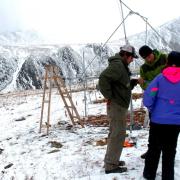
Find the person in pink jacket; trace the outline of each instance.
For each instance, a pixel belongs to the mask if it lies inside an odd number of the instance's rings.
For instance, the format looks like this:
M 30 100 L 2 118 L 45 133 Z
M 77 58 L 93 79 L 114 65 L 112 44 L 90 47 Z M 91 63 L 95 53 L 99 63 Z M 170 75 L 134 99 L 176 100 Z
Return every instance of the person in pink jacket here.
M 166 68 L 150 83 L 144 93 L 143 103 L 148 109 L 151 114 L 150 124 L 149 139 L 149 147 L 148 152 L 145 159 L 145 165 L 143 175 L 145 179 L 151 180 L 155 180 L 156 174 L 161 152 L 162 154 L 162 180 L 174 180 L 174 164 L 176 152 L 177 142 L 180 130 L 180 52 L 173 51 L 168 54 L 168 60 Z

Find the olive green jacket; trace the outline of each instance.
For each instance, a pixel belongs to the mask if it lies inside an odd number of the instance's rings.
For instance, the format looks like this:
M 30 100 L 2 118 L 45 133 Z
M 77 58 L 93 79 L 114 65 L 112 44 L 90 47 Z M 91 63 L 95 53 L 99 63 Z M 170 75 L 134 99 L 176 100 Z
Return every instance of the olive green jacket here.
M 108 67 L 100 74 L 99 81 L 99 87 L 100 91 L 106 99 L 110 100 L 115 102 L 123 107 L 128 108 L 129 106 L 131 94 L 130 79 L 130 72 L 127 64 L 125 64 L 119 54 L 115 54 L 115 56 L 111 57 L 108 59 L 109 63 Z
M 144 79 L 144 83 L 142 85 L 141 83 L 141 88 L 145 90 L 146 88 L 149 84 L 157 75 L 161 73 L 162 69 L 166 66 L 167 60 L 167 54 L 165 54 L 155 49 L 154 48 L 153 53 L 155 56 L 155 61 L 151 64 L 150 64 L 147 62 L 144 63 L 140 68 L 140 76 Z

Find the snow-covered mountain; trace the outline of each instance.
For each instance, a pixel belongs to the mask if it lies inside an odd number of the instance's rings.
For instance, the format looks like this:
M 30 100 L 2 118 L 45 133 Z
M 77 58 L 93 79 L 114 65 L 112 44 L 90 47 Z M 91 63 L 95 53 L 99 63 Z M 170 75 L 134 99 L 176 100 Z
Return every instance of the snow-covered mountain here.
M 52 45 L 48 46 L 36 46 L 22 47 L 18 46 L 10 47 L 1 47 L 0 54 L 0 88 L 1 90 L 5 89 L 7 91 L 11 91 L 14 89 L 37 89 L 42 88 L 44 74 L 45 70 L 45 66 L 49 64 L 55 65 L 59 67 L 62 73 L 62 76 L 66 79 L 74 79 L 81 80 L 85 74 L 88 76 L 92 76 L 97 74 L 99 70 L 97 66 L 98 61 L 104 62 L 106 65 L 106 59 L 114 53 L 108 48 L 103 48 L 102 54 L 100 56 L 100 51 L 97 49 L 101 47 L 98 45 L 90 45 L 86 44 L 88 45 L 78 47 L 73 49 L 71 46 L 56 46 Z M 91 67 L 88 67 L 84 72 L 84 67 L 88 65 L 95 55 L 99 56 L 91 63 Z M 84 61 L 82 55 L 82 51 L 84 51 Z
M 8 91 L 26 89 L 37 89 L 42 88 L 44 72 L 45 72 L 45 65 L 50 64 L 57 65 L 60 69 L 62 73 L 61 75 L 66 79 L 76 79 L 76 81 L 82 80 L 84 76 L 89 77 L 95 76 L 97 77 L 102 70 L 107 66 L 107 58 L 112 55 L 119 50 L 120 46 L 124 45 L 124 40 L 122 39 L 112 43 L 112 42 L 105 45 L 97 44 L 73 45 L 48 45 L 43 43 L 40 38 L 33 33 L 28 33 L 26 34 L 18 32 L 14 33 L 8 34 L 0 34 L 0 91 Z M 146 40 L 147 44 L 153 48 L 157 48 L 168 52 L 171 50 L 180 50 L 180 18 L 178 18 L 161 26 L 153 30 L 151 28 L 147 33 L 143 32 L 129 37 L 128 40 L 130 43 L 138 49 L 140 46 L 144 45 Z M 137 69 L 142 62 L 142 60 L 140 59 L 130 67 Z M 34 44 L 40 44 L 38 45 L 32 45 Z
M 43 37 L 35 31 L 31 30 L 27 31 L 21 31 L 9 32 L 5 32 L 0 34 L 0 45 L 22 45 L 37 44 L 41 44 L 45 42 L 43 39 Z
M 143 32 L 129 37 L 129 42 L 133 44 L 138 48 L 143 44 L 147 43 L 150 47 L 160 49 L 166 51 L 174 50 L 179 51 L 180 49 L 180 42 L 179 44 L 180 36 L 179 38 L 180 32 L 180 17 L 176 19 L 175 19 L 164 24 L 156 28 L 152 27 L 152 26 L 147 29 L 150 29 L 146 32 Z

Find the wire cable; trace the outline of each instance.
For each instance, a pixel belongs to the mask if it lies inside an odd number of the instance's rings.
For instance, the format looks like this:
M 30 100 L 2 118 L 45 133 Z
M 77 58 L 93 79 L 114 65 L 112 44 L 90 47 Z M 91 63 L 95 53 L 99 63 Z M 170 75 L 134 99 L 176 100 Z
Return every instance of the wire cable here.
M 112 37 L 119 28 L 124 22 L 130 14 L 132 12 L 128 13 L 128 14 L 117 27 L 105 42 L 102 46 L 102 50 L 104 47 Z M 84 69 L 84 70 L 81 75 L 82 77 L 84 75 L 88 67 L 90 66 L 97 56 L 96 54 L 94 57 Z

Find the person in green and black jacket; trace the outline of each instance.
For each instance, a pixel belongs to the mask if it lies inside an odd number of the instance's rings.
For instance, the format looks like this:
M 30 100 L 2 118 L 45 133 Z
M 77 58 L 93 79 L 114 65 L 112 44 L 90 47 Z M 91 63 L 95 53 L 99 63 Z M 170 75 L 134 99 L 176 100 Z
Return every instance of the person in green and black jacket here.
M 120 52 L 116 54 L 108 59 L 109 63 L 108 67 L 100 74 L 99 81 L 99 87 L 100 91 L 107 101 L 107 114 L 110 125 L 107 144 L 107 148 L 104 160 L 105 166 L 105 174 L 114 173 L 122 173 L 127 171 L 127 167 L 124 167 L 125 163 L 124 161 L 119 161 L 122 151 L 125 139 L 126 133 L 126 117 L 130 101 L 131 95 L 131 91 L 136 84 L 137 86 L 137 79 L 130 80 L 130 71 L 128 66 L 133 60 L 133 58 L 137 58 L 134 47 L 129 45 L 126 45 L 120 48 Z
M 145 90 L 148 85 L 157 75 L 161 73 L 162 69 L 166 66 L 167 60 L 167 54 L 164 53 L 159 51 L 156 49 L 152 50 L 149 46 L 145 45 L 139 49 L 139 54 L 145 61 L 145 62 L 140 68 L 140 74 L 139 83 L 142 89 Z
M 157 75 L 161 73 L 161 72 L 165 67 L 167 63 L 167 59 L 168 55 L 164 53 L 159 51 L 156 49 L 152 50 L 149 46 L 145 45 L 139 49 L 139 54 L 145 61 L 145 62 L 140 68 L 140 77 L 138 80 L 139 83 L 142 89 L 145 90 L 149 84 Z M 145 159 L 148 152 L 148 151 L 141 155 L 142 160 L 143 159 Z M 149 119 L 151 118 L 150 115 L 151 116 L 149 112 Z

